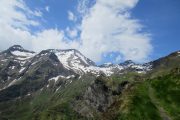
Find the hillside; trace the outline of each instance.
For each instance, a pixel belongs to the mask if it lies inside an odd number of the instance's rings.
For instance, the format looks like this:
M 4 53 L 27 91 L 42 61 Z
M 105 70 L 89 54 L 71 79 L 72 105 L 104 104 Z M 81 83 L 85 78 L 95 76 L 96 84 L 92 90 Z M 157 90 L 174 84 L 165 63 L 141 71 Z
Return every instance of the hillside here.
M 95 119 L 102 120 L 145 120 L 180 120 L 180 52 L 175 52 L 162 58 L 143 64 L 137 64 L 130 60 L 123 63 L 115 64 L 105 64 L 98 66 L 91 60 L 78 51 L 73 49 L 63 50 L 52 49 L 44 50 L 39 53 L 27 50 L 17 44 L 0 53 L 0 120 L 78 120 Z

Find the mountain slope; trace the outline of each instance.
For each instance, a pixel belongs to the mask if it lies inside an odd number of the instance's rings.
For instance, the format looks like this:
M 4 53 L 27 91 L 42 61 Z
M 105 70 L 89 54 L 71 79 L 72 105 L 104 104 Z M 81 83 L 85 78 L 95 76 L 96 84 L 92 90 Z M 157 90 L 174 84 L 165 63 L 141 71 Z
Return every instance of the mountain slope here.
M 0 53 L 0 119 L 17 120 L 67 120 L 71 119 L 76 120 L 96 119 L 113 120 L 122 119 L 120 120 L 133 119 L 141 120 L 145 119 L 149 120 L 154 119 L 158 120 L 163 119 L 159 110 L 160 107 L 174 120 L 179 119 L 179 104 L 180 98 L 179 85 L 180 75 L 179 77 L 180 57 L 180 52 L 175 52 L 167 56 L 151 62 L 143 64 L 137 64 L 130 60 L 119 64 L 105 64 L 98 66 L 92 61 L 84 56 L 78 51 L 73 49 L 63 50 L 58 50 L 54 49 L 44 50 L 39 53 L 26 50 L 19 45 L 15 45 Z M 155 98 L 161 104 L 157 105 L 152 98 L 152 92 Z
M 109 76 L 113 74 L 120 74 L 124 72 L 132 71 L 135 72 L 144 73 L 150 70 L 151 69 L 151 65 L 147 64 L 139 65 L 141 64 L 136 64 L 131 61 L 131 63 L 127 61 L 124 63 L 118 65 L 114 65 L 112 64 L 108 66 L 100 65 L 102 66 L 96 66 L 94 62 L 84 56 L 78 51 L 73 49 L 63 50 L 56 50 L 54 49 L 44 50 L 39 53 L 37 53 L 30 51 L 26 50 L 20 46 L 19 45 L 15 45 L 0 53 L 0 89 L 4 89 L 10 86 L 20 79 L 26 76 L 26 80 L 27 79 L 38 79 L 36 76 L 46 69 L 46 70 L 50 69 L 54 69 L 54 72 L 49 72 L 50 75 L 51 73 L 51 77 L 64 76 L 66 77 L 70 75 L 81 75 L 89 73 L 91 73 L 95 75 L 105 74 L 105 75 Z M 27 77 L 28 75 L 30 77 L 28 78 Z

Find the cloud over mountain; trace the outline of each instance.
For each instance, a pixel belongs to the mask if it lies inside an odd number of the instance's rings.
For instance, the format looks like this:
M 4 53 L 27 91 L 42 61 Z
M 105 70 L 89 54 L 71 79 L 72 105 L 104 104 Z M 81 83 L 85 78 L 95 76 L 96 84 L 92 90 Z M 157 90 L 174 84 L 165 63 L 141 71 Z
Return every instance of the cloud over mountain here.
M 5 44 L 0 46 L 2 49 L 13 44 L 20 44 L 30 49 L 34 49 L 35 51 L 39 51 L 43 49 L 56 48 L 64 49 L 67 48 L 74 48 L 79 50 L 88 57 L 97 62 L 102 61 L 103 56 L 108 54 L 114 52 L 118 53 L 117 58 L 123 60 L 130 59 L 141 62 L 147 60 L 152 50 L 151 39 L 148 33 L 143 31 L 143 25 L 136 19 L 131 17 L 131 11 L 137 4 L 139 0 L 113 0 L 109 1 L 105 0 L 98 0 L 91 2 L 84 0 L 79 0 L 76 11 L 74 12 L 67 10 L 67 16 L 73 24 L 71 27 L 67 25 L 67 29 L 48 28 L 38 31 L 34 33 L 31 27 L 40 27 L 44 25 L 40 23 L 43 18 L 43 13 L 39 10 L 32 10 L 26 5 L 25 1 L 21 0 L 13 0 L 9 1 L 5 0 L 1 0 L 0 3 L 3 7 L 0 8 L 0 42 Z
M 140 24 L 138 20 L 134 19 L 131 18 L 130 11 L 133 7 L 135 7 L 138 1 L 136 0 L 129 0 L 125 1 L 119 0 L 113 0 L 109 1 L 103 0 L 97 0 L 96 2 L 83 17 L 81 27 L 81 36 L 82 44 L 81 51 L 92 59 L 96 61 L 100 61 L 102 57 L 102 55 L 111 52 L 119 52 L 123 59 L 131 59 L 137 61 L 141 61 L 145 60 L 151 51 L 152 47 L 150 42 L 150 38 L 148 34 L 143 32 L 142 31 L 143 26 Z

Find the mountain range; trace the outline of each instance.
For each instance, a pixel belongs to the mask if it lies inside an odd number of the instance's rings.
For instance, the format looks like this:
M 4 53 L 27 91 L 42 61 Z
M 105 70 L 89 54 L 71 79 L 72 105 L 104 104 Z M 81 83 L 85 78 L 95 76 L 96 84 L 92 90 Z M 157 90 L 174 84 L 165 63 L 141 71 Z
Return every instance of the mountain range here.
M 19 45 L 15 45 L 1 52 L 0 53 L 0 120 L 77 120 L 91 119 L 106 120 L 155 120 L 153 119 L 162 120 L 160 119 L 169 120 L 176 120 L 180 119 L 180 51 L 173 52 L 167 56 L 158 59 L 144 64 L 137 64 L 130 60 L 118 64 L 106 63 L 98 66 L 91 60 L 77 50 L 73 49 L 62 50 L 60 49 L 52 49 L 44 50 L 38 53 L 31 51 L 25 49 Z

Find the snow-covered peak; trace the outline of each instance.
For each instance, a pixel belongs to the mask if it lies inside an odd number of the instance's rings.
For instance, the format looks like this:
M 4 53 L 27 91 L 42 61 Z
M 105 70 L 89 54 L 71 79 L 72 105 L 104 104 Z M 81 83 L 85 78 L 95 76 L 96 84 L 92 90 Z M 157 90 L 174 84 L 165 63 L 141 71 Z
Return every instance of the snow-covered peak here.
M 10 47 L 5 51 L 12 51 L 10 52 L 15 51 L 24 51 L 32 53 L 36 53 L 35 52 L 24 49 L 22 46 L 18 45 L 14 45 Z
M 14 45 L 10 47 L 9 50 L 12 51 L 21 51 L 25 49 L 21 46 L 19 45 L 18 45 Z
M 69 49 L 67 50 L 58 50 L 54 51 L 54 52 L 58 58 L 60 62 L 64 65 L 65 68 L 74 70 L 75 71 L 79 73 L 84 72 L 84 68 L 91 66 L 95 66 L 95 63 L 81 54 L 79 51 L 73 49 Z
M 38 54 L 40 56 L 45 56 L 51 54 L 49 53 L 54 53 L 57 57 L 58 59 L 66 69 L 71 70 L 78 74 L 91 73 L 95 74 L 99 74 L 103 73 L 109 76 L 115 73 L 122 73 L 123 71 L 129 69 L 127 70 L 137 71 L 143 73 L 141 72 L 146 72 L 149 67 L 140 64 L 136 64 L 132 61 L 130 60 L 123 62 L 125 63 L 118 64 L 106 63 L 102 65 L 99 66 L 95 65 L 95 63 L 89 59 L 87 58 L 78 51 L 74 49 L 61 50 L 57 49 L 48 49 L 50 50 L 45 50 Z
M 119 64 L 119 65 L 129 67 L 133 65 L 135 65 L 135 63 L 131 60 L 127 60 L 124 62 Z
M 63 50 L 59 49 L 47 49 L 49 50 L 44 50 L 38 54 L 41 56 L 46 55 L 47 55 L 51 53 L 55 53 L 55 54 L 58 58 L 61 63 L 68 66 L 68 64 L 79 63 L 84 66 L 89 66 L 93 65 L 94 67 L 95 63 L 83 55 L 77 50 L 73 49 L 67 49 Z
M 94 62 L 87 58 L 78 51 L 73 49 L 69 49 L 67 50 L 53 50 L 53 51 L 56 55 L 61 63 L 63 64 L 65 68 L 72 70 L 78 74 L 82 74 L 87 73 L 97 74 L 97 75 L 101 73 L 103 73 L 109 76 L 109 75 L 113 74 L 112 69 L 113 68 L 105 67 L 100 67 L 96 66 Z
M 34 53 L 22 51 L 17 51 L 19 50 L 15 51 L 12 51 L 11 53 L 16 56 L 27 57 L 32 57 L 36 54 Z
M 47 49 L 49 50 L 44 50 L 39 53 L 36 57 L 38 57 L 38 56 L 43 58 L 48 56 L 52 54 L 54 54 L 57 58 L 60 63 L 68 70 L 74 71 L 75 73 L 80 74 L 86 73 L 87 72 L 84 72 L 88 70 L 84 70 L 88 67 L 92 66 L 96 66 L 94 62 L 87 58 L 83 55 L 77 50 L 73 49 L 64 49 L 66 50 L 58 49 Z
M 81 75 L 83 74 L 90 73 L 99 75 L 99 74 L 103 73 L 109 76 L 109 75 L 116 74 L 121 74 L 124 70 L 137 71 L 143 72 L 150 68 L 149 66 L 145 66 L 140 64 L 136 64 L 132 61 L 130 60 L 123 62 L 125 63 L 118 64 L 106 63 L 100 66 L 98 66 L 92 61 L 86 57 L 77 50 L 73 49 L 68 49 L 64 50 L 60 49 L 50 49 L 41 51 L 39 54 L 26 50 L 20 46 L 18 45 L 14 45 L 4 52 L 11 54 L 9 54 L 14 60 L 15 61 L 20 63 L 22 67 L 20 71 L 20 72 L 24 70 L 25 69 L 24 65 L 31 63 L 31 65 L 35 65 L 37 63 L 41 62 L 42 60 L 46 60 L 50 58 L 51 62 L 53 62 L 54 65 L 58 67 L 59 62 L 61 63 L 60 65 L 64 67 L 67 71 L 73 71 L 77 74 Z M 29 59 L 32 58 L 34 59 Z
M 100 65 L 100 67 L 109 67 L 115 65 L 113 63 L 109 62 L 107 63 L 103 63 L 105 64 Z
M 31 51 L 29 51 L 25 49 L 19 45 L 15 45 L 11 47 L 3 52 L 5 54 L 7 54 L 11 56 L 13 55 L 16 59 L 23 60 L 25 60 L 33 57 L 33 55 L 34 57 L 36 53 Z

